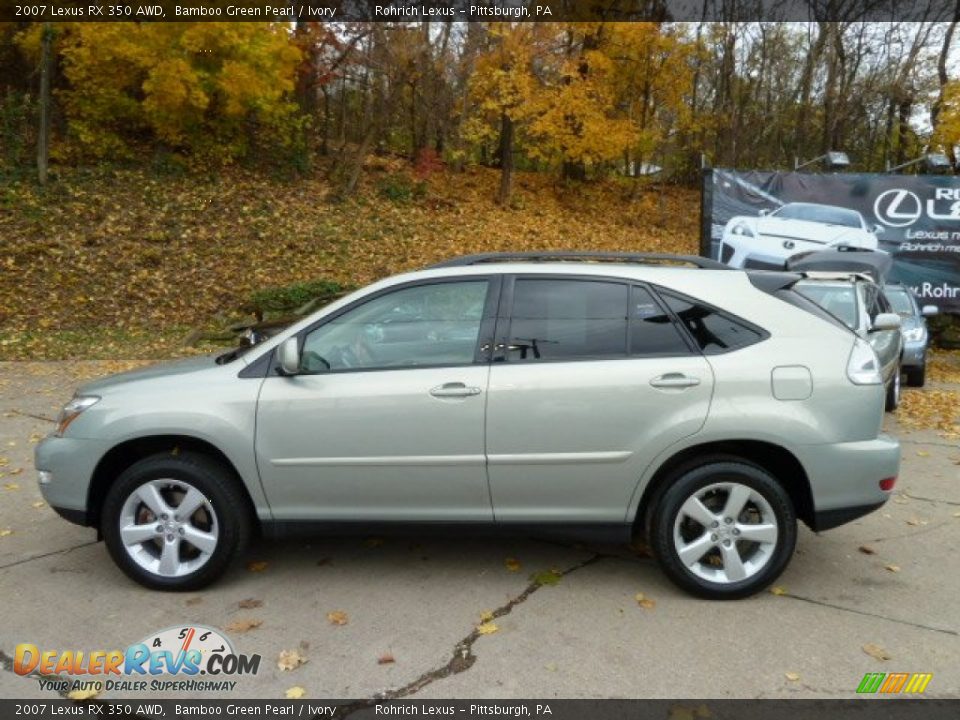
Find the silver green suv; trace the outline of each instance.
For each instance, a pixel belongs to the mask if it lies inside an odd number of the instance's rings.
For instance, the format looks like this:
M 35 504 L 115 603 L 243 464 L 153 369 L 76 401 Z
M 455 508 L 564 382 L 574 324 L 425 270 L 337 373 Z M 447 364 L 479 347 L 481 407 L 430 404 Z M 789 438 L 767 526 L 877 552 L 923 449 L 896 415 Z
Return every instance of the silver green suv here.
M 402 524 L 449 525 L 622 541 L 643 532 L 667 575 L 687 591 L 713 598 L 739 598 L 756 592 L 777 578 L 793 555 L 799 519 L 815 530 L 830 528 L 868 513 L 887 501 L 899 470 L 899 444 L 881 433 L 885 393 L 874 349 L 833 317 L 792 289 L 802 274 L 733 271 L 707 259 L 674 256 L 544 253 L 472 256 L 385 280 L 339 300 L 256 346 L 109 377 L 83 386 L 62 411 L 55 433 L 36 447 L 36 464 L 44 497 L 66 519 L 98 528 L 112 557 L 128 576 L 153 589 L 201 588 L 223 573 L 254 535 L 273 536 L 297 531 L 368 532 Z

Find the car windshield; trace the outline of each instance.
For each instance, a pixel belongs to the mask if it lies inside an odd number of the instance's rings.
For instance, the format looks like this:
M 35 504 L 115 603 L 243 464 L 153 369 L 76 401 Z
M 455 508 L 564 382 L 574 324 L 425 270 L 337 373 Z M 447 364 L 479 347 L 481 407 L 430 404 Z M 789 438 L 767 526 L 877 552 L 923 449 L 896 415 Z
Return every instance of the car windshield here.
M 859 212 L 832 206 L 812 204 L 805 204 L 793 203 L 784 206 L 773 213 L 774 216 L 783 219 L 791 219 L 815 222 L 857 228 L 861 227 Z
M 850 328 L 855 330 L 857 325 L 857 303 L 855 290 L 853 285 L 828 284 L 817 282 L 802 281 L 796 284 L 794 289 L 817 304 Z
M 886 288 L 884 292 L 895 312 L 903 316 L 910 316 L 914 314 L 914 310 L 912 302 L 907 291 L 902 288 Z

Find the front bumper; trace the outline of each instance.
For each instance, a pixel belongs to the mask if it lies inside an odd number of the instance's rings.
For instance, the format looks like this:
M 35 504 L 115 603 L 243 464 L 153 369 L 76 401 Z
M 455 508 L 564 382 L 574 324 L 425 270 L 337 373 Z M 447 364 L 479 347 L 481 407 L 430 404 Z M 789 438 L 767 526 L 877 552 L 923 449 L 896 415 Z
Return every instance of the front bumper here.
M 905 343 L 902 356 L 902 367 L 923 367 L 925 363 L 927 343 L 926 341 Z
M 803 446 L 795 449 L 798 458 L 806 470 L 810 484 L 814 507 L 814 514 L 811 527 L 816 531 L 826 530 L 851 521 L 877 509 L 889 499 L 891 491 L 880 490 L 879 481 L 899 475 L 900 464 L 900 445 L 896 439 L 887 435 L 881 435 L 872 440 L 824 445 Z
M 90 483 L 97 465 L 108 448 L 106 443 L 88 439 L 48 436 L 35 447 L 35 466 L 44 481 L 38 484 L 45 500 L 56 512 L 69 521 L 83 525 L 89 525 L 88 504 Z

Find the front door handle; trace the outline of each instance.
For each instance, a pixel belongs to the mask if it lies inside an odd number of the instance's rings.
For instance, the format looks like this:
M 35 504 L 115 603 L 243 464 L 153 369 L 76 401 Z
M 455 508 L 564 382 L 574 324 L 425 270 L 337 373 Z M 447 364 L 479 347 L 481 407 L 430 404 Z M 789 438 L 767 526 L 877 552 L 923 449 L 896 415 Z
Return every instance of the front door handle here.
M 682 389 L 699 385 L 701 381 L 699 378 L 687 376 L 681 373 L 668 373 L 654 378 L 650 381 L 650 385 L 656 388 L 673 389 Z
M 481 394 L 481 388 L 473 386 L 467 386 L 461 382 L 451 382 L 432 388 L 429 393 L 434 397 L 445 398 L 466 397 Z

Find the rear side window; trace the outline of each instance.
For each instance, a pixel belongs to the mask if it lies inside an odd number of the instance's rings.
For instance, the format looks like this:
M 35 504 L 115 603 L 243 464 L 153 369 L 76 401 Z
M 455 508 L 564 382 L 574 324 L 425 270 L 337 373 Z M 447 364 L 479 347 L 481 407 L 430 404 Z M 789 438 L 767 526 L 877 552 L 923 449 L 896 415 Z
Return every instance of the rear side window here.
M 670 316 L 656 301 L 649 291 L 642 287 L 632 287 L 630 311 L 630 354 L 642 356 L 678 356 L 690 354 L 690 350 Z
M 629 288 L 626 284 L 594 281 L 551 279 L 518 279 L 515 284 L 507 357 L 511 362 L 541 360 L 627 357 L 627 319 Z
M 764 333 L 759 329 L 736 317 L 705 304 L 700 303 L 694 300 L 669 293 L 662 293 L 662 297 L 689 332 L 704 354 L 718 354 L 738 349 L 758 342 L 764 338 Z

